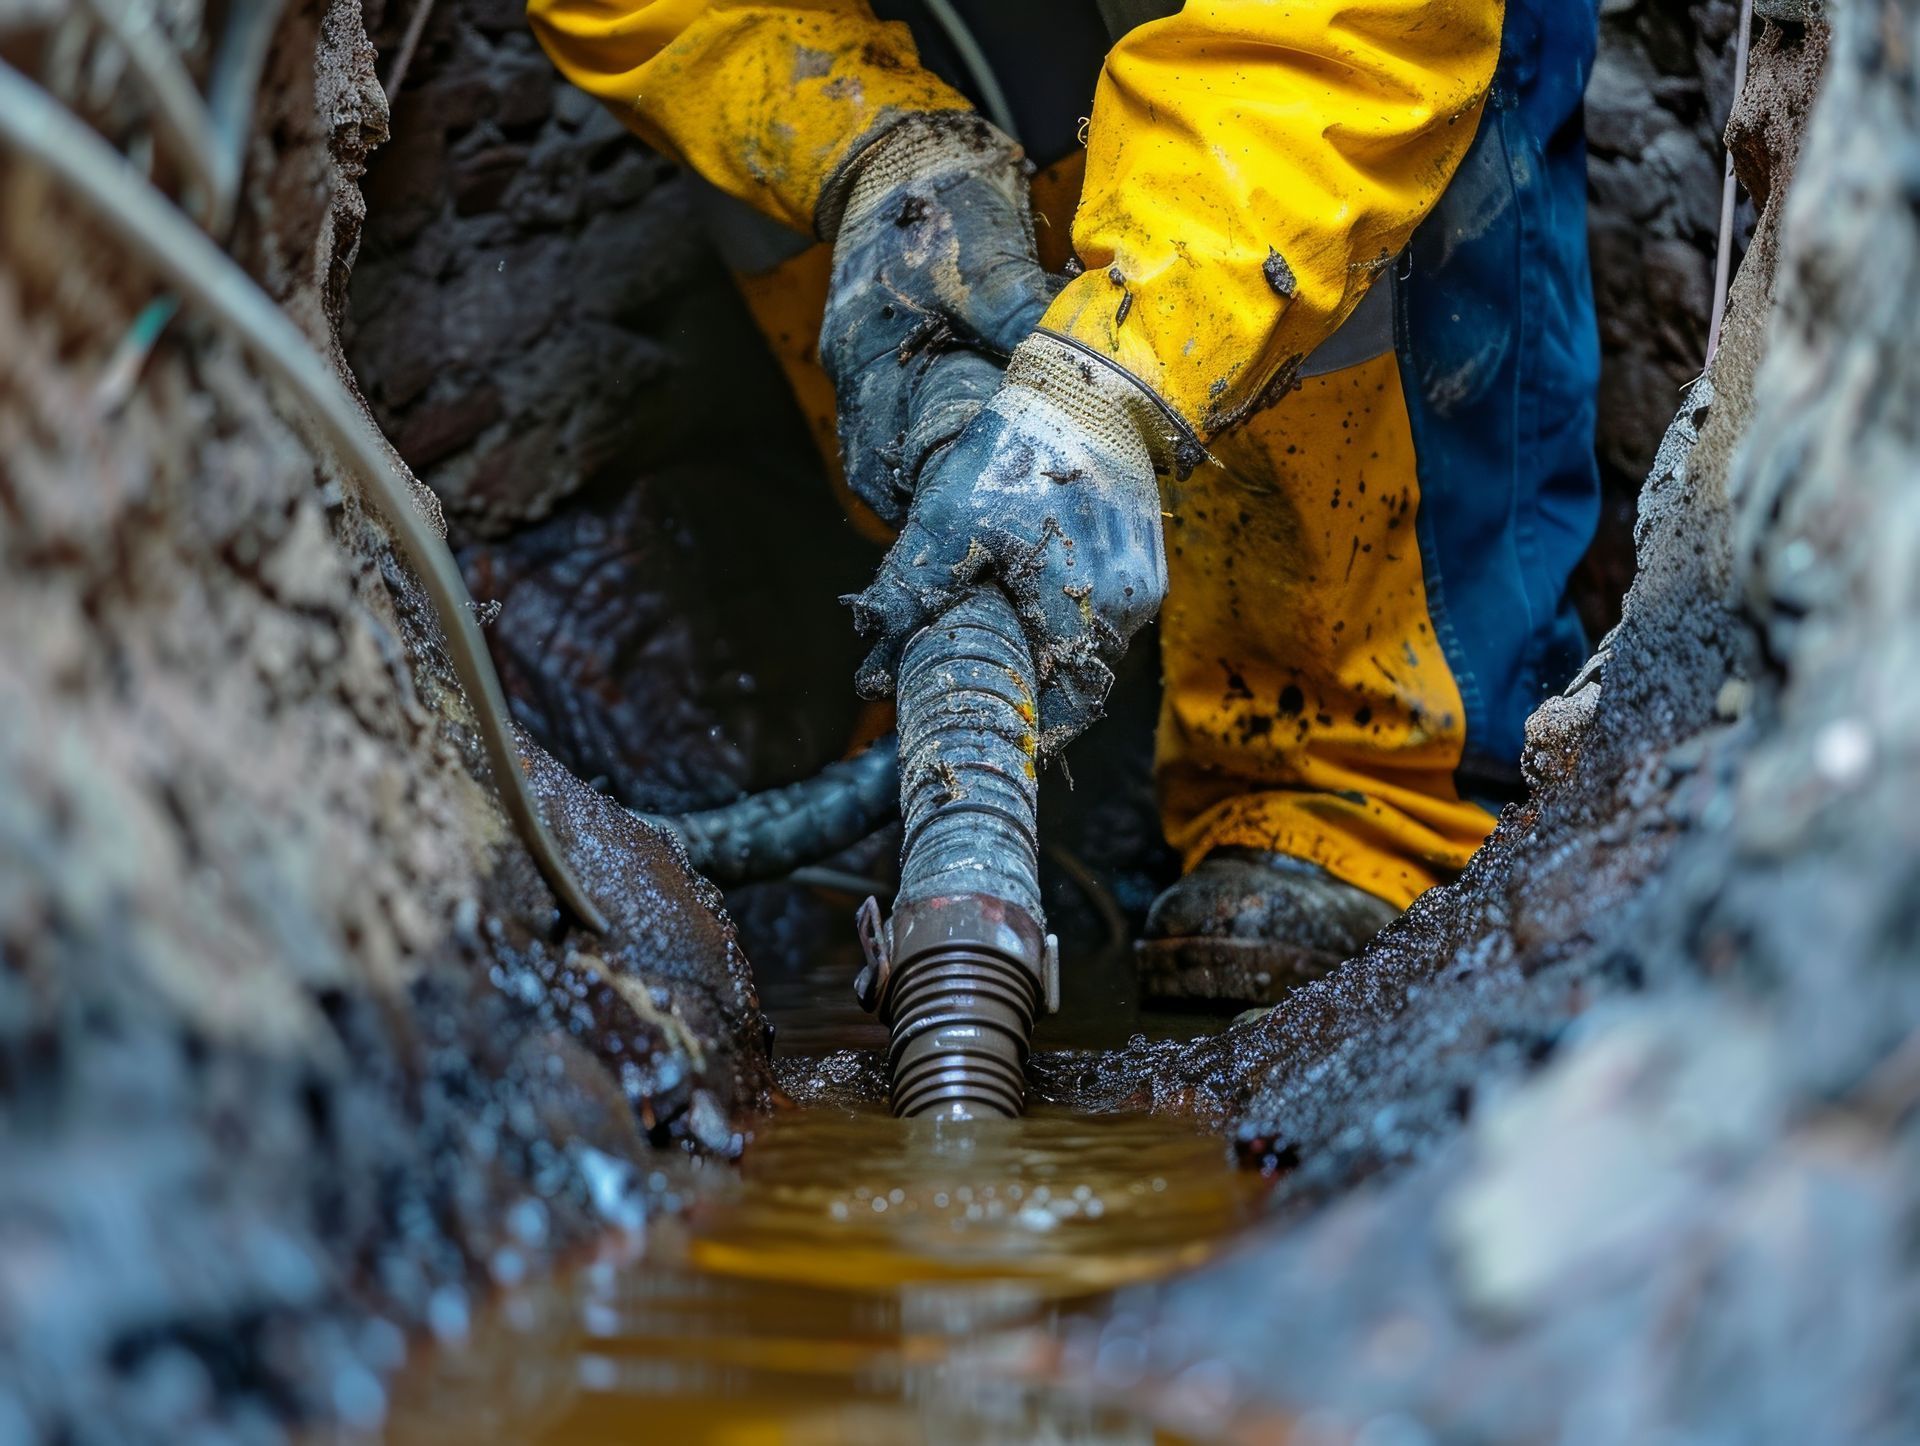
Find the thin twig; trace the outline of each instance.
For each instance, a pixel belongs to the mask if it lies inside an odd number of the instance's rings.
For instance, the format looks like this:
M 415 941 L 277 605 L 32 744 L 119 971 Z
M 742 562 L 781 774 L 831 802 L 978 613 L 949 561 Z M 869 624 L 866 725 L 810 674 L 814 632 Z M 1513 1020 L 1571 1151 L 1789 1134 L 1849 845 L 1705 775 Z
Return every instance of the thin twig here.
M 360 478 L 419 577 L 447 637 L 453 666 L 469 700 L 504 806 L 543 874 L 565 907 L 587 927 L 602 933 L 608 925 L 560 853 L 533 800 L 507 720 L 507 703 L 470 608 L 464 583 L 444 542 L 426 526 L 354 401 L 307 338 L 243 270 L 111 148 L 23 74 L 0 61 L 0 140 L 50 171 L 114 234 L 165 278 L 172 288 L 238 338 L 261 369 L 304 401 L 321 436 Z
M 1733 153 L 1728 147 L 1725 162 L 1710 330 L 1704 363 L 1710 364 L 1717 350 L 1730 286 L 1736 187 Z M 1752 14 L 1752 0 L 1743 0 L 1738 26 L 1733 93 L 1728 122 L 1731 126 L 1733 108 L 1737 108 L 1745 84 Z
M 872 896 L 878 898 L 887 897 L 893 890 L 881 880 L 825 866 L 803 866 L 792 871 L 784 881 L 792 884 L 844 894 L 856 899 Z
M 244 171 L 245 155 L 260 78 L 285 0 L 245 0 L 233 5 L 215 59 L 209 86 L 207 104 L 215 146 L 214 182 L 217 188 L 207 216 L 207 230 L 217 239 L 224 239 L 230 226 Z
M 144 306 L 112 355 L 95 390 L 94 400 L 98 414 L 103 417 L 114 415 L 128 401 L 147 358 L 159 337 L 178 310 L 178 299 L 164 292 Z
M 206 110 L 211 138 L 204 225 L 210 236 L 224 240 L 233 223 L 260 74 L 284 0 L 256 0 L 234 6 L 216 54 Z M 95 397 L 101 415 L 111 415 L 126 403 L 150 353 L 178 309 L 178 298 L 164 293 L 143 309 L 110 362 Z
M 390 108 L 398 95 L 410 67 L 427 22 L 432 12 L 434 0 L 417 0 L 396 54 L 394 64 L 384 87 L 386 97 Z
M 191 193 L 191 203 L 204 221 L 210 219 L 220 199 L 215 140 L 208 111 L 178 55 L 159 28 L 149 6 L 125 4 L 122 0 L 84 0 L 85 7 L 123 52 L 134 75 L 138 77 L 151 105 L 153 123 L 169 154 L 185 173 Z
M 1127 921 L 1114 896 L 1097 874 L 1074 854 L 1058 843 L 1049 842 L 1043 845 L 1043 852 L 1079 889 L 1101 919 L 1107 936 L 1102 952 L 1123 950 L 1128 943 L 1130 931 Z

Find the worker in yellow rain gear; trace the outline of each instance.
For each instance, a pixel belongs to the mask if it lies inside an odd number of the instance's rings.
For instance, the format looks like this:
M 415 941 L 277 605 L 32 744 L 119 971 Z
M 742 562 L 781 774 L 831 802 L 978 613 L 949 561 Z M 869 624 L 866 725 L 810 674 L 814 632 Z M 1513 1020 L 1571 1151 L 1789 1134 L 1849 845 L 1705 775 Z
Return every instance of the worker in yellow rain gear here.
M 1152 907 L 1140 956 L 1150 993 L 1263 1000 L 1347 957 L 1421 892 L 1459 871 L 1517 785 L 1523 718 L 1584 655 L 1565 585 L 1598 520 L 1592 433 L 1598 357 L 1586 256 L 1581 98 L 1598 23 L 1590 0 L 1056 0 L 765 0 L 531 0 L 534 30 L 564 73 L 702 178 L 717 237 L 861 518 L 898 534 L 855 619 L 874 645 L 859 685 L 884 696 L 903 641 L 970 582 L 1004 586 L 1028 630 L 1042 685 L 1042 753 L 1053 753 L 1098 716 L 1118 653 L 1158 610 L 1164 687 L 1156 760 L 1165 829 L 1186 872 Z

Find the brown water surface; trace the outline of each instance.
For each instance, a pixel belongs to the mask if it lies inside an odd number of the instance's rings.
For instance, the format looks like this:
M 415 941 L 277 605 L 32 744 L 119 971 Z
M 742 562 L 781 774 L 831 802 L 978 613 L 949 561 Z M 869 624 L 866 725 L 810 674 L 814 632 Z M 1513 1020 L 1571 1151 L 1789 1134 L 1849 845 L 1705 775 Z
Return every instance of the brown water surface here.
M 1149 1117 L 1085 1117 L 1045 1110 L 1021 1121 L 963 1126 L 895 1122 L 878 1107 L 824 1106 L 775 1118 L 750 1147 L 742 1168 L 702 1166 L 686 1217 L 656 1224 L 635 1258 L 604 1260 L 557 1281 L 522 1288 L 477 1326 L 466 1348 L 439 1352 L 402 1383 L 391 1438 L 401 1442 L 889 1443 L 1146 1443 L 1174 1440 L 1116 1407 L 1066 1402 L 1029 1383 L 1059 1319 L 1119 1286 L 1190 1267 L 1205 1258 L 1257 1208 L 1258 1179 L 1232 1169 L 1220 1142 Z
M 855 1006 L 849 982 L 858 964 L 851 931 L 806 968 L 762 980 L 762 997 L 779 1026 L 781 1079 L 810 1108 L 780 1112 L 757 1131 L 740 1164 L 681 1162 L 666 1185 L 684 1208 L 649 1221 L 643 1242 L 555 1280 L 521 1285 L 475 1324 L 465 1346 L 438 1350 L 411 1368 L 397 1390 L 389 1439 L 401 1443 L 661 1443 L 665 1446 L 968 1446 L 972 1443 L 1137 1446 L 1177 1440 L 1115 1404 L 1068 1400 L 1038 1384 L 1059 1326 L 1121 1286 L 1190 1268 L 1208 1257 L 1257 1212 L 1263 1182 L 1232 1165 L 1224 1142 L 1163 1118 L 1077 1114 L 1044 1105 L 1022 1120 L 963 1125 L 894 1121 L 880 1102 L 885 1031 Z M 1061 1014 L 1041 1022 L 1037 1047 L 1108 1047 L 1135 1033 L 1187 1035 L 1219 1026 L 1217 1018 L 1144 1014 L 1133 997 L 1131 953 L 1077 958 Z

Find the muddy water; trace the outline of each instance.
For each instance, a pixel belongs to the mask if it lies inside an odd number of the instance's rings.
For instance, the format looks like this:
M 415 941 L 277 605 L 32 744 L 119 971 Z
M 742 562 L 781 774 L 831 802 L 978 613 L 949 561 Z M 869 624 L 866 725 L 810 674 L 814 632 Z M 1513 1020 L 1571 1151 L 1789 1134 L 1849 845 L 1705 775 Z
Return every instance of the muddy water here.
M 1257 1208 L 1258 1179 L 1230 1169 L 1220 1143 L 1145 1117 L 1090 1118 L 1045 1111 L 1021 1122 L 965 1127 L 897 1123 L 878 1109 L 827 1106 L 778 1118 L 752 1146 L 740 1171 L 710 1166 L 688 1184 L 695 1202 L 683 1219 L 656 1225 L 636 1255 L 605 1258 L 553 1284 L 521 1289 L 478 1325 L 467 1347 L 425 1360 L 400 1389 L 392 1438 L 401 1442 L 948 1443 L 1027 1441 L 1141 1443 L 1175 1440 L 1119 1409 L 1065 1403 L 1026 1383 L 1063 1314 L 1086 1307 L 1117 1286 L 1196 1265 Z
M 1044 1106 L 1024 1120 L 965 1126 L 892 1120 L 881 1103 L 884 1031 L 852 1003 L 850 936 L 803 967 L 762 980 L 763 997 L 779 1028 L 782 1083 L 809 1107 L 781 1112 L 759 1130 L 740 1164 L 681 1164 L 665 1187 L 676 1195 L 637 1242 L 555 1281 L 521 1286 L 475 1324 L 467 1344 L 422 1359 L 399 1386 L 390 1438 L 401 1443 L 670 1443 L 674 1446 L 1048 1442 L 1136 1446 L 1178 1440 L 1116 1406 L 1068 1402 L 1032 1383 L 1060 1327 L 1120 1286 L 1186 1269 L 1206 1259 L 1260 1208 L 1259 1176 L 1234 1169 L 1221 1141 L 1149 1116 L 1082 1115 Z M 1078 958 L 1062 1013 L 1042 1023 L 1037 1044 L 1051 1049 L 1115 1045 L 1132 1033 L 1190 1033 L 1217 1027 L 1219 1020 L 1142 1014 L 1133 1000 L 1129 959 Z

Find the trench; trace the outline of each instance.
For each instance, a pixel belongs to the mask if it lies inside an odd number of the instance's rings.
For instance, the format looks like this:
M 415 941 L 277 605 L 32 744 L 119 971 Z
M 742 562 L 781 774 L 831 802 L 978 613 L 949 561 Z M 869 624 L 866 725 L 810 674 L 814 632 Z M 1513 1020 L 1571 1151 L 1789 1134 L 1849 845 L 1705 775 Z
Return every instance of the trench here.
M 805 422 L 726 276 L 698 238 L 690 187 L 563 89 L 519 31 L 488 32 L 450 5 L 426 33 L 366 181 L 369 215 L 349 294 L 346 353 L 389 438 L 439 495 L 518 720 L 581 778 L 640 812 L 685 813 L 805 776 L 886 725 L 852 697 L 857 645 L 838 597 L 863 585 L 879 555 L 836 504 Z M 1069 1085 L 1050 1086 L 1025 1120 L 962 1129 L 896 1122 L 885 1109 L 884 1030 L 856 1005 L 853 911 L 865 889 L 892 899 L 899 832 L 897 824 L 796 877 L 729 889 L 726 900 L 775 1034 L 774 1069 L 789 1106 L 754 1126 L 738 1164 L 662 1155 L 653 1170 L 656 1217 L 558 1276 L 517 1282 L 408 1368 L 393 1390 L 395 1440 L 1170 1441 L 1157 1410 L 1068 1399 L 1039 1380 L 1078 1322 L 1110 1318 L 1114 1291 L 1198 1265 L 1258 1216 L 1267 1185 L 1216 1136 L 1166 1116 L 1089 1109 Z M 1075 754 L 1072 777 L 1043 781 L 1042 901 L 1063 950 L 1062 1011 L 1041 1023 L 1034 1047 L 1059 1064 L 1102 1058 L 1131 1039 L 1188 1040 L 1230 1016 L 1141 1010 L 1127 944 L 1174 866 L 1159 837 L 1150 766 L 1158 665 L 1150 636 L 1130 654 L 1108 718 Z M 514 100 L 491 118 L 461 109 L 481 83 Z
M 803 876 L 729 890 L 726 901 L 776 1033 L 775 1071 L 792 1107 L 753 1127 L 740 1164 L 663 1156 L 652 1174 L 658 1217 L 554 1278 L 494 1274 L 502 1295 L 478 1317 L 431 1322 L 442 1339 L 395 1384 L 392 1436 L 399 1441 L 1170 1441 L 1169 1420 L 1208 1420 L 1219 1384 L 1204 1364 L 1141 1397 L 1063 1395 L 1046 1384 L 1062 1350 L 1093 1333 L 1105 1381 L 1129 1379 L 1124 1287 L 1171 1277 L 1218 1256 L 1263 1212 L 1269 1185 L 1221 1140 L 1171 1116 L 1112 1110 L 1114 1092 L 1075 1089 L 1126 1069 L 1126 1052 L 1215 1032 L 1229 1016 L 1143 1012 L 1126 945 L 1175 867 L 1160 838 L 1150 782 L 1158 648 L 1149 630 L 1127 658 L 1106 719 L 1043 784 L 1042 902 L 1061 939 L 1063 1010 L 1040 1026 L 1040 1101 L 1027 1119 L 991 1126 L 906 1125 L 886 1113 L 882 1029 L 855 1006 L 852 913 L 866 879 L 889 900 L 899 831 L 886 830 Z M 457 2 L 430 16 L 365 183 L 369 209 L 343 327 L 348 358 L 388 437 L 439 496 L 518 720 L 580 778 L 641 812 L 689 812 L 803 776 L 886 725 L 852 700 L 856 644 L 837 598 L 866 582 L 879 550 L 847 525 L 819 464 L 809 427 L 700 230 L 693 187 L 555 77 L 524 31 Z M 1613 621 L 1617 578 L 1594 587 L 1599 625 Z M 396 41 L 399 15 L 373 28 L 383 55 Z
M 1910 7 L 1836 7 L 1832 35 L 1798 0 L 1766 0 L 1729 145 L 1760 212 L 1714 357 L 1660 443 L 1604 423 L 1610 473 L 1640 474 L 1635 583 L 1582 679 L 1529 722 L 1526 798 L 1467 867 L 1338 971 L 1249 1025 L 1140 1011 L 1124 946 L 1169 870 L 1148 793 L 1155 657 L 1143 638 L 1108 719 L 1043 797 L 1042 897 L 1065 946 L 1065 1012 L 1042 1029 L 1031 1118 L 967 1133 L 895 1124 L 882 1109 L 876 1030 L 850 1003 L 855 898 L 893 892 L 887 830 L 808 872 L 718 896 L 619 806 L 678 813 L 806 774 L 885 724 L 853 704 L 845 593 L 874 563 L 831 501 L 809 431 L 697 229 L 689 186 L 555 79 L 511 0 L 395 5 L 328 0 L 292 6 L 271 50 L 230 258 L 163 247 L 219 189 L 180 181 L 196 127 L 156 127 L 155 98 L 218 76 L 269 7 L 164 8 L 181 67 L 31 5 L 0 32 L 0 1024 L 0 1440 L 263 1440 L 382 1427 L 401 1440 L 768 1440 L 1915 1441 L 1914 1221 L 1920 1217 L 1920 977 L 1915 946 L 1914 549 L 1915 20 Z M 1590 97 L 1597 289 L 1615 388 L 1663 418 L 1699 361 L 1701 209 L 1719 168 L 1704 72 L 1737 13 L 1729 0 L 1632 0 L 1607 11 Z M 338 339 L 397 450 L 436 489 L 529 743 L 525 779 L 614 924 L 596 943 L 567 926 L 497 803 L 434 609 L 357 481 L 405 479 L 320 455 L 266 375 Z M 306 332 L 242 346 L 205 285 Z M 374 56 L 415 56 L 389 124 Z M 153 93 L 116 82 L 120 52 L 146 59 Z
M 395 1385 L 393 1440 L 747 1442 L 1173 1442 L 1161 1403 L 1124 1405 L 1073 1399 L 1044 1382 L 1047 1363 L 1086 1322 L 1111 1320 L 1118 1290 L 1195 1268 L 1259 1218 L 1268 1182 L 1239 1163 L 1221 1137 L 1169 1116 L 1097 1108 L 1065 1084 L 1042 1085 L 1034 1111 L 1019 1121 L 961 1126 L 895 1120 L 886 1109 L 885 1029 L 859 1008 L 851 985 L 860 965 L 852 914 L 863 884 L 891 898 L 898 825 L 795 878 L 734 888 L 728 894 L 775 1037 L 774 1070 L 787 1101 L 752 1129 L 739 1162 L 665 1157 L 648 1183 L 660 1211 L 633 1240 L 616 1240 L 560 1276 L 511 1284 L 477 1321 L 459 1323 Z M 1182 1041 L 1216 1030 L 1229 1015 L 1143 1009 L 1127 944 L 1163 871 L 1143 794 L 1116 781 L 1145 775 L 1152 681 L 1137 664 L 1114 741 L 1081 766 L 1074 795 L 1048 784 L 1050 841 L 1043 868 L 1050 920 L 1064 933 L 1063 1010 L 1040 1023 L 1034 1046 L 1057 1082 L 1135 1040 Z M 690 769 L 633 803 L 714 802 L 721 782 Z M 707 511 L 682 534 L 697 550 L 748 531 Z M 517 544 L 512 537 L 470 551 L 506 577 Z M 1116 872 L 1110 853 L 1096 870 L 1075 851 L 1138 848 Z M 1094 843 L 1102 822 L 1130 805 L 1135 819 Z M 715 642 L 737 659 L 758 629 Z M 814 725 L 804 695 L 787 703 L 803 729 Z M 836 682 L 816 654 L 825 696 Z
M 1703 340 L 1718 118 L 1710 71 L 1736 19 L 1729 0 L 1608 4 L 1589 101 L 1596 282 L 1612 380 L 1600 399 L 1608 475 L 1639 491 L 1633 589 L 1583 677 L 1528 724 L 1528 791 L 1456 883 L 1432 891 L 1362 954 L 1253 1024 L 1139 1009 L 1125 943 L 1170 870 L 1149 792 L 1156 658 L 1142 638 L 1105 722 L 1043 791 L 1042 901 L 1063 942 L 1064 1012 L 1042 1026 L 1027 1120 L 967 1131 L 897 1124 L 883 1110 L 877 1028 L 852 1005 L 854 901 L 893 890 L 890 830 L 807 872 L 717 895 L 620 807 L 682 813 L 803 776 L 886 725 L 852 702 L 854 643 L 836 598 L 869 576 L 875 551 L 838 513 L 801 414 L 698 230 L 690 187 L 553 76 L 511 0 L 313 0 L 273 52 L 233 257 L 323 345 L 337 337 L 387 437 L 436 494 L 522 725 L 529 784 L 613 920 L 597 944 L 566 926 L 496 803 L 428 601 L 342 469 L 316 454 L 215 317 L 189 305 L 129 376 L 114 360 L 157 298 L 144 261 L 46 166 L 0 155 L 0 555 L 0 1440 L 263 1440 L 381 1430 L 402 1441 L 1915 1440 L 1913 1220 L 1920 1219 L 1913 735 L 1913 538 L 1914 18 L 1840 6 L 1833 35 L 1796 0 L 1767 0 L 1730 143 L 1759 215 L 1713 361 L 1651 452 Z M 108 142 L 141 156 L 151 116 L 113 69 L 46 67 Z M 388 122 L 374 57 L 414 57 Z M 162 166 L 120 193 L 179 192 Z

